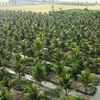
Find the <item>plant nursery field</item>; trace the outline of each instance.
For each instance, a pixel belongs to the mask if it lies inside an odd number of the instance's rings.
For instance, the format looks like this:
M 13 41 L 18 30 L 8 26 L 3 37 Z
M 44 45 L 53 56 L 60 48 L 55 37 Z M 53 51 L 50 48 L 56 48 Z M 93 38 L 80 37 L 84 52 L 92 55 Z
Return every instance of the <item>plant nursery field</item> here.
M 84 9 L 79 9 L 80 7 L 76 9 L 70 6 L 68 7 L 64 6 L 54 5 L 54 9 L 49 5 L 44 5 L 46 6 L 41 5 L 39 6 L 28 6 L 28 9 L 26 6 L 12 7 L 0 7 L 0 14 L 0 100 L 99 100 L 100 96 L 100 56 L 100 10 L 88 10 L 91 9 L 97 9 L 92 7 Z M 60 6 L 64 10 L 57 11 Z M 76 93 L 81 95 L 75 95 L 72 93 Z M 49 12 L 47 13 L 41 13 L 43 12 Z M 42 7 L 42 9 L 39 8 Z

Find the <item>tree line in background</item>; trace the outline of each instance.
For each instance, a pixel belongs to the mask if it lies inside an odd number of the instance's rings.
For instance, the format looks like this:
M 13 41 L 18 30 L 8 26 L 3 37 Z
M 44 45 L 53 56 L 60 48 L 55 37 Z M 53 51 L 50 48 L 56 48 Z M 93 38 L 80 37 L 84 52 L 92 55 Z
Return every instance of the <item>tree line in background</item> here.
M 52 0 L 10 0 L 7 2 L 1 2 L 0 5 L 5 6 L 19 5 L 24 5 L 29 4 L 27 5 L 32 5 L 40 3 L 40 4 L 43 3 L 52 3 L 66 5 L 71 5 L 84 6 L 91 6 L 99 4 L 98 5 L 100 4 L 96 1 L 94 3 L 82 2 L 76 1 L 78 2 L 70 2 L 66 1 Z

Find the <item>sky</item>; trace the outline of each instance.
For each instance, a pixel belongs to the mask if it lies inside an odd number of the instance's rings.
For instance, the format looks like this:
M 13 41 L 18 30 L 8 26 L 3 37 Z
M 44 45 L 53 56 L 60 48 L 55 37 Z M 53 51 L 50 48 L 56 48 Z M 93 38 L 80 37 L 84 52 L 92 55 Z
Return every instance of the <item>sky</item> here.
M 0 0 L 1 1 L 9 1 L 7 0 Z
M 100 0 L 59 0 L 61 1 L 65 1 L 76 2 L 74 1 L 78 2 L 76 1 L 83 2 L 91 2 L 92 3 L 96 1 L 100 3 Z M 9 0 L 0 0 L 0 2 L 4 2 Z
M 81 2 L 85 2 L 94 3 L 96 1 L 100 3 L 100 0 L 62 0 L 64 1 L 77 2 L 77 1 Z

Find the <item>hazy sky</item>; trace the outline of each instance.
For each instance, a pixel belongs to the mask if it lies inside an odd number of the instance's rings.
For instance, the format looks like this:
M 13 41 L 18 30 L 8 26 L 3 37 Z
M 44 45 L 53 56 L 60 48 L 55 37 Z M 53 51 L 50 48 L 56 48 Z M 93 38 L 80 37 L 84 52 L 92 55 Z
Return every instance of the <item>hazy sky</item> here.
M 4 2 L 9 0 L 0 0 L 0 2 Z
M 68 1 L 72 2 L 73 1 L 73 2 L 77 1 L 82 2 L 95 2 L 96 1 L 100 3 L 100 0 L 60 0 L 61 1 Z M 4 2 L 9 0 L 0 0 L 0 2 Z
M 100 3 L 100 0 L 63 0 L 64 1 L 68 1 L 73 2 L 71 1 L 76 2 L 74 1 L 78 2 L 76 1 L 83 2 L 91 2 L 92 3 L 96 1 Z M 62 0 L 61 0 L 61 1 L 62 1 Z

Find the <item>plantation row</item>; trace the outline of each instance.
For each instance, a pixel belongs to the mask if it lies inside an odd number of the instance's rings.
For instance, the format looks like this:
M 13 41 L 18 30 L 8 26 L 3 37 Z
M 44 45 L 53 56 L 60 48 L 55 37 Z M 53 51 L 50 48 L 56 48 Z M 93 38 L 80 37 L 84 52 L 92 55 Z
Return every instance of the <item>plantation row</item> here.
M 74 89 L 81 92 L 89 95 L 93 95 L 96 91 L 96 86 L 100 82 L 96 74 L 100 74 L 100 18 L 100 11 L 94 11 L 85 9 L 83 10 L 75 10 L 61 11 L 57 12 L 51 11 L 47 14 L 48 13 L 35 13 L 31 12 L 13 11 L 0 11 L 0 65 L 1 69 L 0 76 L 0 84 L 1 93 L 0 97 L 2 97 L 3 93 L 5 94 L 9 93 L 5 90 L 12 91 L 16 90 L 20 92 L 19 95 L 24 94 L 24 100 L 39 100 L 42 98 L 49 100 L 53 100 L 54 99 L 49 97 L 53 97 L 62 100 L 69 100 L 68 92 Z M 33 84 L 44 87 L 42 83 L 44 81 L 50 82 L 57 85 L 57 89 L 52 89 L 46 90 L 42 89 L 44 91 L 42 94 L 38 92 L 42 90 L 35 87 L 34 89 Z M 31 75 L 36 82 L 25 80 L 25 75 L 27 74 Z M 12 75 L 7 72 L 7 68 L 14 70 L 16 74 Z M 2 87 L 9 87 L 4 89 L 2 91 Z M 75 100 L 75 97 L 70 97 L 71 99 Z M 1 99 L 4 100 L 12 100 L 11 98 L 9 99 Z M 22 99 L 23 95 L 19 98 Z M 30 95 L 32 91 L 33 95 Z M 80 100 L 77 97 L 76 100 Z M 65 94 L 65 97 L 62 96 Z

